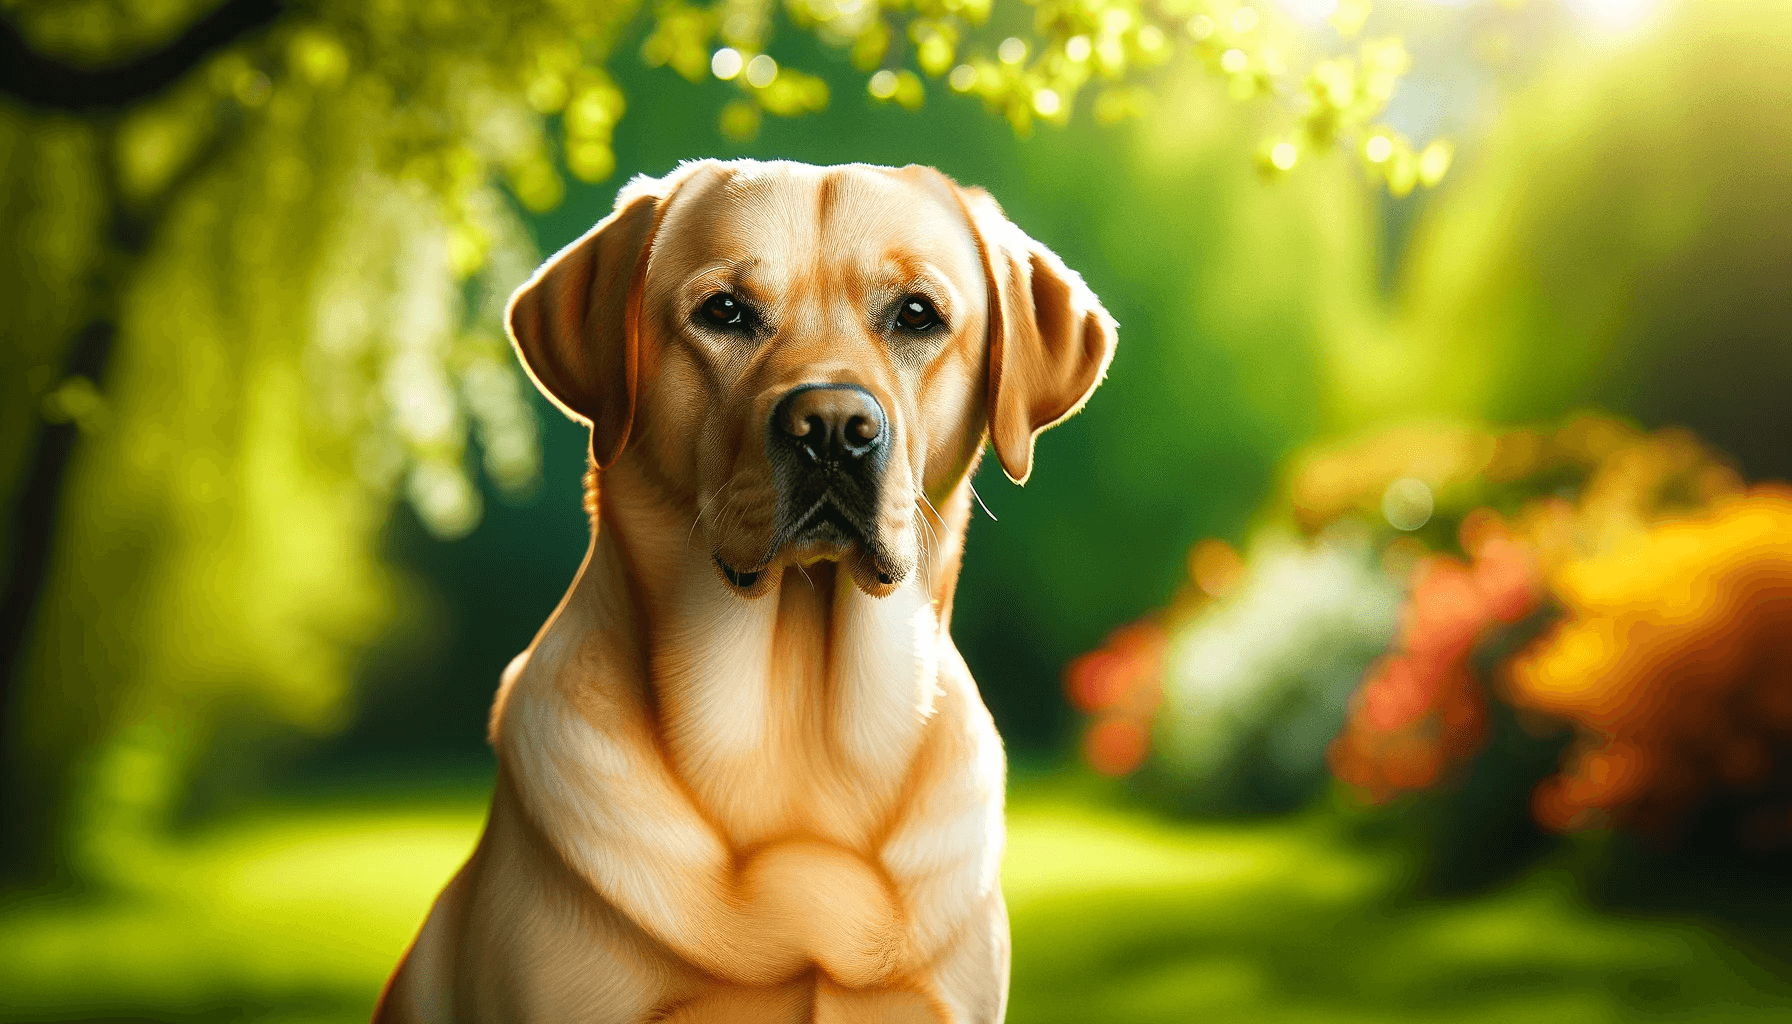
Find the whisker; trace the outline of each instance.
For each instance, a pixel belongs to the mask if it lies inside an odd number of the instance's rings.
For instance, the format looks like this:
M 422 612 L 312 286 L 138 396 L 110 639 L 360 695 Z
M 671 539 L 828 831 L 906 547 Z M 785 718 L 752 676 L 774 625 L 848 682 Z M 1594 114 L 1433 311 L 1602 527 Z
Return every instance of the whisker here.
M 924 515 L 919 519 L 937 546 L 938 542 L 938 533 Z M 926 509 L 932 511 L 935 519 L 939 520 L 941 527 L 945 525 L 942 518 L 923 493 L 919 495 Z
M 934 518 L 942 529 L 946 527 L 943 517 L 924 492 L 918 490 L 919 497 L 925 504 L 926 508 L 932 512 Z M 935 555 L 943 546 L 938 531 L 933 528 L 932 524 L 927 524 L 929 532 L 933 538 Z
M 939 535 L 927 518 L 924 510 L 932 510 L 935 517 L 944 526 L 943 519 L 923 492 L 917 489 L 917 493 L 925 508 L 921 505 L 917 505 L 917 510 L 924 512 L 919 518 L 920 525 L 925 528 L 925 534 L 917 532 L 917 541 L 922 547 L 920 567 L 923 575 L 922 585 L 925 591 L 931 594 L 934 588 L 933 568 L 938 554 L 942 547 Z
M 722 488 L 713 493 L 709 499 L 700 508 L 689 532 L 687 536 L 687 547 L 689 546 L 694 537 L 695 530 L 700 523 L 704 513 L 707 509 L 727 488 Z
M 971 484 L 967 481 L 971 491 L 978 504 L 992 521 L 998 521 L 996 517 L 990 511 L 973 484 Z
M 717 534 L 719 535 L 725 532 L 724 527 L 724 523 L 728 513 L 737 494 L 731 492 L 727 500 L 717 515 L 715 521 Z
M 928 510 L 932 511 L 934 517 L 943 528 L 944 524 L 943 517 L 927 496 L 923 490 L 916 489 L 918 496 L 925 505 Z

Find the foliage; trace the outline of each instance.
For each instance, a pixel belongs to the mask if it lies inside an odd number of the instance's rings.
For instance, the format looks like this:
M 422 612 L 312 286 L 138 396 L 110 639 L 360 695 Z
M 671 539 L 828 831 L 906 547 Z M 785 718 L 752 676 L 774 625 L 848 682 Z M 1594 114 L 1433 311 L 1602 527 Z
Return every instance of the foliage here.
M 1093 116 L 1108 123 L 1139 115 L 1153 101 L 1155 70 L 1182 60 L 1218 76 L 1236 101 L 1269 95 L 1288 105 L 1295 123 L 1285 134 L 1265 141 L 1257 156 L 1262 170 L 1273 177 L 1293 168 L 1302 151 L 1359 143 L 1364 169 L 1398 195 L 1439 182 L 1450 164 L 1451 146 L 1438 139 L 1418 152 L 1402 134 L 1377 122 L 1411 60 L 1397 37 L 1363 41 L 1354 52 L 1302 56 L 1315 48 L 1313 34 L 1299 31 L 1274 7 L 1220 0 L 1034 0 L 1033 32 L 995 39 L 986 29 L 993 13 L 1012 23 L 1012 11 L 994 11 L 990 0 L 845 0 L 787 0 L 784 10 L 791 24 L 848 53 L 873 98 L 918 110 L 925 101 L 925 79 L 944 79 L 950 91 L 975 97 L 1024 136 L 1036 121 L 1067 124 L 1083 91 L 1094 90 Z M 708 8 L 668 0 L 657 7 L 655 27 L 641 51 L 649 65 L 668 65 L 695 82 L 707 72 L 736 83 L 744 95 L 722 111 L 723 129 L 732 136 L 749 137 L 757 131 L 760 111 L 797 116 L 827 104 L 826 81 L 780 64 L 766 51 L 775 18 L 771 2 L 721 0 Z M 1341 45 L 1358 37 L 1370 15 L 1368 2 L 1337 3 L 1328 23 Z
M 1084 735 L 1085 756 L 1103 774 L 1124 775 L 1146 765 L 1147 749 L 1154 753 L 1147 783 L 1189 810 L 1293 810 L 1306 802 L 1327 773 L 1323 753 L 1366 661 L 1385 644 L 1392 628 L 1398 591 L 1373 562 L 1366 532 L 1339 528 L 1310 543 L 1273 527 L 1258 534 L 1245 558 L 1217 539 L 1202 540 L 1190 553 L 1188 580 L 1167 608 L 1150 620 L 1118 629 L 1102 648 L 1073 661 L 1065 672 L 1071 704 L 1095 716 Z
M 1446 556 L 1422 555 L 1403 619 L 1402 649 L 1370 673 L 1332 758 L 1339 775 L 1375 799 L 1436 785 L 1484 742 L 1487 685 L 1535 732 L 1566 725 L 1573 735 L 1557 774 L 1537 783 L 1532 812 L 1541 825 L 1558 831 L 1618 826 L 1659 834 L 1677 833 L 1691 812 L 1718 802 L 1730 841 L 1757 852 L 1792 843 L 1792 802 L 1778 776 L 1792 749 L 1792 676 L 1787 675 L 1783 625 L 1792 578 L 1792 553 L 1786 546 L 1789 501 L 1783 488 L 1766 486 L 1744 491 L 1732 470 L 1685 434 L 1642 435 L 1610 424 L 1579 422 L 1554 437 L 1523 432 L 1503 440 L 1532 459 L 1509 459 L 1496 476 L 1502 484 L 1541 491 L 1507 517 L 1483 507 L 1462 516 L 1459 534 L 1469 565 Z M 1546 625 L 1538 637 L 1535 618 L 1515 637 L 1511 628 L 1541 607 Z M 1562 461 L 1581 479 L 1563 498 Z
M 1285 701 L 1326 689 L 1304 680 L 1315 674 L 1360 681 L 1351 697 L 1317 713 L 1338 734 L 1327 755 L 1332 771 L 1369 803 L 1459 782 L 1489 739 L 1491 700 L 1505 704 L 1537 736 L 1567 730 L 1572 736 L 1554 775 L 1527 780 L 1537 823 L 1558 831 L 1620 826 L 1660 835 L 1673 833 L 1692 812 L 1719 805 L 1732 842 L 1758 851 L 1792 844 L 1792 798 L 1781 779 L 1792 754 L 1792 684 L 1785 641 L 1792 577 L 1792 495 L 1780 486 L 1745 487 L 1723 459 L 1682 431 L 1642 432 L 1618 420 L 1582 416 L 1557 429 L 1488 430 L 1451 424 L 1399 428 L 1309 454 L 1291 474 L 1289 514 L 1314 538 L 1291 556 L 1261 547 L 1241 566 L 1225 568 L 1218 601 L 1185 600 L 1162 613 L 1151 660 L 1134 653 L 1133 626 L 1070 667 L 1067 683 L 1080 706 L 1103 713 L 1088 728 L 1090 761 L 1111 774 L 1133 771 L 1144 758 L 1113 756 L 1110 721 L 1119 713 L 1138 730 L 1151 723 L 1160 748 L 1154 770 L 1172 788 L 1212 799 L 1213 764 L 1251 763 L 1253 778 L 1265 773 L 1257 738 L 1303 734 Z M 1361 589 L 1335 598 L 1337 534 L 1373 532 L 1382 585 L 1406 591 L 1391 649 Z M 1370 618 L 1341 634 L 1371 640 L 1352 647 L 1315 622 L 1307 606 Z M 1205 541 L 1192 559 L 1192 590 L 1209 590 L 1217 548 Z M 1325 745 L 1307 730 L 1304 751 L 1311 758 Z M 1189 731 L 1190 719 L 1221 723 L 1204 733 Z M 1287 659 L 1278 672 L 1254 668 Z
M 1783 487 L 1762 487 L 1718 505 L 1705 515 L 1658 526 L 1629 546 L 1565 565 L 1551 582 L 1568 615 L 1542 643 L 1511 666 L 1510 699 L 1519 707 L 1573 723 L 1576 740 L 1561 774 L 1539 788 L 1535 804 L 1537 816 L 1551 828 L 1578 829 L 1610 823 L 1655 830 L 1673 826 L 1715 790 L 1741 791 L 1751 798 L 1738 840 L 1754 849 L 1780 849 L 1792 844 L 1792 800 L 1779 776 L 1792 740 L 1792 621 L 1792 493 Z
M 1505 699 L 1525 712 L 1562 711 L 1539 702 L 1546 687 L 1506 681 L 1503 663 L 1536 631 L 1539 608 L 1546 619 L 1568 598 L 1561 581 L 1579 578 L 1612 551 L 1622 555 L 1655 530 L 1734 497 L 1741 487 L 1733 471 L 1689 437 L 1674 432 L 1646 435 L 1615 421 L 1583 417 L 1556 431 L 1521 430 L 1498 434 L 1450 433 L 1451 447 L 1479 452 L 1473 460 L 1452 462 L 1411 434 L 1404 464 L 1380 463 L 1321 505 L 1338 514 L 1365 509 L 1379 490 L 1384 517 L 1397 526 L 1414 527 L 1394 502 L 1407 480 L 1438 498 L 1436 513 L 1420 524 L 1434 543 L 1456 542 L 1469 560 L 1433 552 L 1414 536 L 1393 549 L 1394 564 L 1409 566 L 1411 583 L 1395 653 L 1371 670 L 1332 760 L 1339 775 L 1375 800 L 1436 784 L 1455 766 L 1477 751 L 1486 737 L 1486 678 L 1498 675 L 1506 685 Z M 1685 715 L 1696 694 L 1665 702 L 1649 692 L 1654 672 L 1611 694 L 1611 702 L 1642 713 Z M 1327 454 L 1318 465 L 1350 463 L 1359 451 L 1388 447 L 1376 440 Z M 1559 639 L 1560 626 L 1547 632 L 1525 656 L 1549 650 Z M 1673 595 L 1673 584 L 1660 580 L 1658 595 Z M 1416 466 L 1430 469 L 1426 477 L 1408 476 Z M 1309 495 L 1321 488 L 1297 483 Z M 1480 503 L 1493 500 L 1506 514 Z
M 23 158 L 8 168 L 25 190 L 55 196 L 55 204 L 15 211 L 26 223 L 71 214 L 30 234 L 79 253 L 59 279 L 18 278 L 57 312 L 120 336 L 99 374 L 56 377 L 58 351 L 29 341 L 45 321 L 10 323 L 7 349 L 29 391 L 13 397 L 83 427 L 83 452 L 65 486 L 52 575 L 39 607 L 34 642 L 7 697 L 13 784 L 34 809 L 28 834 L 74 843 L 76 870 L 98 871 L 177 808 L 199 754 L 216 749 L 223 722 L 245 747 L 267 742 L 269 721 L 325 732 L 342 722 L 354 657 L 390 619 L 395 588 L 374 554 L 392 496 L 403 496 L 439 534 L 457 536 L 477 522 L 479 499 L 464 463 L 475 439 L 490 477 L 511 489 L 530 486 L 538 464 L 534 418 L 495 316 L 509 290 L 533 265 L 531 246 L 491 174 L 501 167 L 522 190 L 547 158 L 538 120 L 516 94 L 514 67 L 550 37 L 599 39 L 606 23 L 561 19 L 545 6 L 510 35 L 473 12 L 445 20 L 440 10 L 342 4 L 215 53 L 200 73 L 125 109 L 80 120 L 6 111 L 0 129 Z M 61 28 L 91 24 L 71 7 L 27 4 L 15 13 L 49 46 L 81 51 Z M 21 463 L 32 432 L 8 432 L 8 462 Z M 137 221 L 140 239 L 120 244 L 107 219 Z M 61 155 L 38 141 L 55 131 L 72 140 Z M 131 41 L 122 27 L 107 45 Z

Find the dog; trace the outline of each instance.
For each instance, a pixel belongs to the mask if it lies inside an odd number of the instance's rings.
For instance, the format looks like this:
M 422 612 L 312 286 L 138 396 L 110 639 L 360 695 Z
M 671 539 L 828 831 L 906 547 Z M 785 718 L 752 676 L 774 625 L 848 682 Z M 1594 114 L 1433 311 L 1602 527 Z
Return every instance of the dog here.
M 513 296 L 506 315 L 513 344 L 534 382 L 564 413 L 589 426 L 591 544 L 574 583 L 532 643 L 503 673 L 489 728 L 499 765 L 488 823 L 470 859 L 446 886 L 382 995 L 375 1022 L 995 1022 L 1004 1017 L 1011 955 L 999 870 L 1003 845 L 1004 755 L 989 713 L 947 631 L 972 500 L 971 479 L 987 443 L 1015 483 L 1029 478 L 1036 434 L 1079 410 L 1107 371 L 1117 326 L 1080 277 L 1009 221 L 992 197 L 929 168 L 745 162 L 698 161 L 624 187 L 610 216 L 548 261 Z

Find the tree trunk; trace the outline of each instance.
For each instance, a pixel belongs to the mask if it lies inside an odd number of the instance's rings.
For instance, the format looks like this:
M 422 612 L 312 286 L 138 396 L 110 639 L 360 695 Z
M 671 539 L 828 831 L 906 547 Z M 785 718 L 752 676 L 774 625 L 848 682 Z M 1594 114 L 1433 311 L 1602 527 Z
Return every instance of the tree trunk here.
M 286 0 L 225 0 L 162 45 L 106 67 L 78 67 L 37 52 L 16 24 L 0 16 L 0 94 L 31 108 L 85 116 L 97 131 L 108 191 L 109 230 L 91 290 L 92 314 L 70 341 L 62 365 L 62 382 L 83 377 L 103 394 L 107 367 L 117 345 L 123 296 L 137 272 L 168 209 L 232 142 L 240 119 L 221 115 L 217 130 L 152 202 L 133 208 L 121 193 L 116 166 L 116 129 L 124 110 L 159 96 L 221 50 L 256 37 L 288 10 Z M 73 420 L 42 423 L 12 514 L 7 576 L 0 594 L 0 773 L 0 879 L 43 882 L 61 874 L 57 856 L 71 780 L 41 777 L 24 758 L 19 711 L 21 680 L 53 562 L 55 536 L 70 468 L 77 453 L 82 424 Z
M 64 804 L 63 795 L 34 776 L 20 755 L 19 689 L 41 596 L 49 580 L 56 523 L 59 519 L 65 485 L 82 426 L 72 420 L 43 424 L 11 519 L 9 573 L 0 602 L 0 773 L 5 789 L 0 794 L 0 837 L 0 877 L 37 881 L 53 876 L 57 809 Z M 62 367 L 64 380 L 79 375 L 101 388 L 118 332 L 116 302 L 81 328 L 70 345 Z

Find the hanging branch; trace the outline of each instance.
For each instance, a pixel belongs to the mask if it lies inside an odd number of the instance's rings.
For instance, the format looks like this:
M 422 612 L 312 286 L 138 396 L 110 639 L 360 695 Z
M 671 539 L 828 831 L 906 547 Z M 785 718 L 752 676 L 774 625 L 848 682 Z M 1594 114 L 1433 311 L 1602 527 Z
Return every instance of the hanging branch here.
M 272 24 L 289 6 L 282 0 L 225 0 L 161 47 L 137 55 L 122 62 L 89 69 L 50 57 L 36 50 L 14 22 L 0 17 L 0 93 L 37 109 L 67 112 L 95 113 L 127 107 L 160 94 L 219 51 Z

